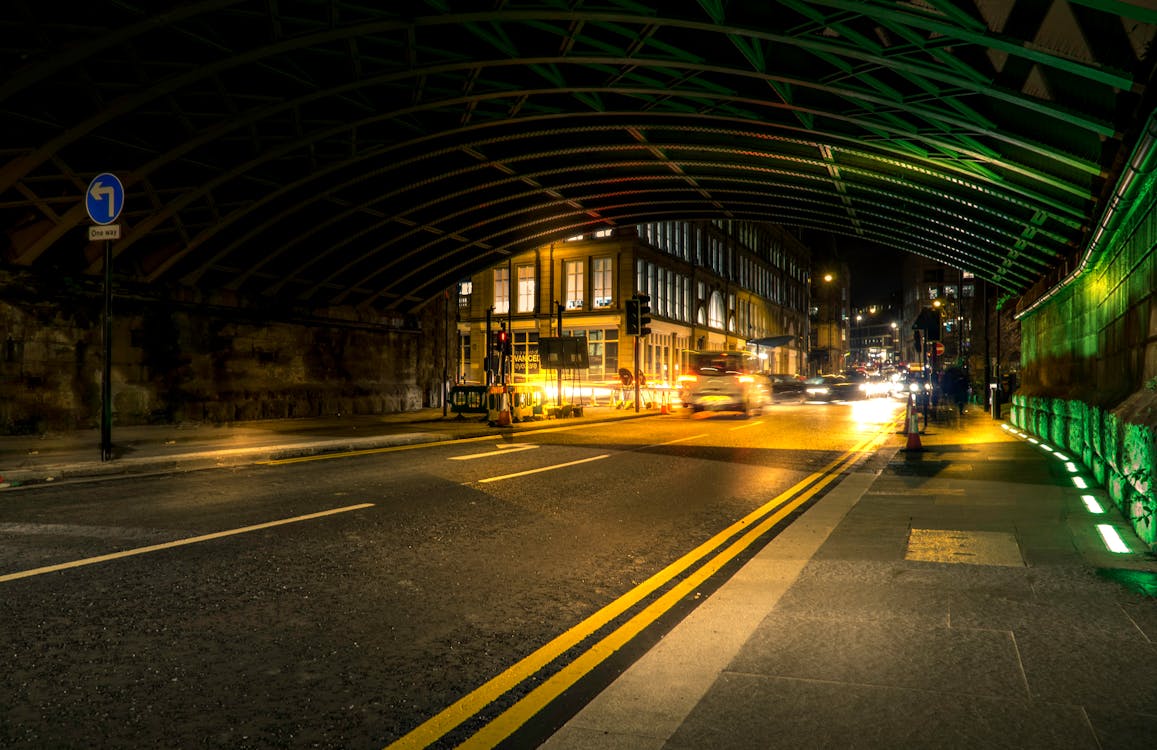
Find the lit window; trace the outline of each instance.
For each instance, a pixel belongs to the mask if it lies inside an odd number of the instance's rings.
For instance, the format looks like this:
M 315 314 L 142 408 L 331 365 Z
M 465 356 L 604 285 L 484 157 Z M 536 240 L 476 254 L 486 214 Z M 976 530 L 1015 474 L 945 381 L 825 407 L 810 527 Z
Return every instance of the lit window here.
M 509 275 L 509 270 L 506 266 L 494 269 L 494 312 L 498 314 L 504 314 L 509 312 L 509 296 L 510 292 Z
M 594 299 L 594 307 L 599 308 L 610 307 L 614 301 L 613 286 L 612 261 L 611 257 L 592 258 L 592 291 Z
M 533 312 L 535 308 L 535 270 L 534 266 L 528 265 L 517 267 L 518 289 L 518 312 L 522 313 L 527 312 Z
M 583 262 L 579 260 L 572 260 L 564 262 L 564 271 L 566 294 L 566 310 L 572 310 L 582 309 L 584 301 L 584 283 Z

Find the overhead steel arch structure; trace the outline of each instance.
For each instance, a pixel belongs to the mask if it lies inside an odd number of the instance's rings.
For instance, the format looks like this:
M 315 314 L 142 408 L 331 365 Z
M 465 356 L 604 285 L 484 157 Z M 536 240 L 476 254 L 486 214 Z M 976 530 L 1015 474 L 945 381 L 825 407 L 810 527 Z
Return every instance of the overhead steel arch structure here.
M 101 246 L 88 240 L 84 191 L 95 175 L 112 171 L 126 186 L 121 238 L 112 244 L 114 276 L 138 286 L 200 288 L 277 305 L 411 312 L 472 273 L 530 248 L 586 232 L 660 220 L 753 220 L 852 238 L 858 248 L 908 251 L 973 273 L 1011 295 L 1072 269 L 1124 171 L 1151 107 L 1157 10 L 1139 0 L 779 0 L 388 0 L 204 0 L 193 2 L 6 0 L 0 13 L 0 252 L 6 267 L 67 277 L 98 273 L 104 268 Z

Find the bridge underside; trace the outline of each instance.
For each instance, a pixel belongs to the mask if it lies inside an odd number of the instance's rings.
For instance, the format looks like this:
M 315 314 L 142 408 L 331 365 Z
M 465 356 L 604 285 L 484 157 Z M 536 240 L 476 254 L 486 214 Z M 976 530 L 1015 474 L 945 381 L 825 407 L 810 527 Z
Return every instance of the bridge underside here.
M 852 238 L 865 253 L 876 247 L 904 250 L 972 272 L 1016 296 L 1073 270 L 1121 178 L 1149 110 L 1157 13 L 1139 4 L 1109 0 L 750 1 L 522 0 L 488 3 L 442 0 L 359 3 L 342 0 L 210 0 L 184 4 L 7 0 L 0 17 L 6 40 L 0 53 L 0 252 L 8 267 L 70 277 L 102 272 L 102 246 L 89 242 L 83 191 L 95 175 L 113 171 L 127 187 L 122 238 L 113 244 L 114 272 L 123 283 L 149 288 L 190 287 L 291 308 L 355 307 L 372 312 L 411 312 L 469 274 L 528 248 L 585 232 L 665 219 L 764 221 Z

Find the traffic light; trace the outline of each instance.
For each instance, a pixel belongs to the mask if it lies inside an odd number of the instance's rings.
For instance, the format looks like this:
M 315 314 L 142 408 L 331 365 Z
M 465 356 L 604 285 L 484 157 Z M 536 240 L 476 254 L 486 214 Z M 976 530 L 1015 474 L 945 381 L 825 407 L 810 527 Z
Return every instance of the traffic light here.
M 931 308 L 925 307 L 921 311 L 917 316 L 913 328 L 923 332 L 924 341 L 928 342 L 942 339 L 941 328 L 941 318 L 939 312 Z
M 638 307 L 638 335 L 643 336 L 649 335 L 652 331 L 648 326 L 651 322 L 650 296 L 645 294 L 640 293 L 635 295 Z
M 640 305 L 638 299 L 633 297 L 624 301 L 626 325 L 626 331 L 627 335 L 639 335 L 640 331 Z
M 504 328 L 497 333 L 497 350 L 501 356 L 506 356 L 510 350 L 509 333 Z

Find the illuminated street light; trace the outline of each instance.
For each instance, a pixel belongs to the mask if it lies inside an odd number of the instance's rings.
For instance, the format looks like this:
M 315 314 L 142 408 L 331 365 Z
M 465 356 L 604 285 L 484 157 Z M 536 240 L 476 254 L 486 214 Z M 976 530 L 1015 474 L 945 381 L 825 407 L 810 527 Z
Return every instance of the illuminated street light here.
M 825 354 L 824 361 L 824 366 L 831 372 L 832 327 L 834 326 L 831 293 L 830 286 L 825 292 L 825 323 L 827 342 L 824 350 Z M 823 277 L 824 284 L 830 284 L 834 278 L 831 273 L 826 273 Z

